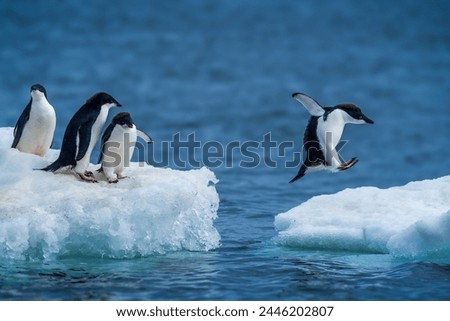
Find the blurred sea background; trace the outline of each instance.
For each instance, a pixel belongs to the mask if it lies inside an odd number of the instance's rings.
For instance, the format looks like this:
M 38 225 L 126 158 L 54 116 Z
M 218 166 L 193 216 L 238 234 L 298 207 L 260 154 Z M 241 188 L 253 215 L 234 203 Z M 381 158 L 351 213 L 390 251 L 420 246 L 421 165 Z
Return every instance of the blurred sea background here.
M 0 260 L 0 299 L 9 300 L 450 300 L 450 265 L 446 262 L 395 259 L 388 254 L 360 253 L 284 247 L 272 242 L 275 236 L 274 217 L 317 195 L 332 194 L 347 188 L 370 186 L 385 188 L 419 180 L 436 178 L 450 174 L 450 3 L 446 1 L 265 1 L 204 1 L 196 0 L 174 1 L 0 1 L 0 98 L 1 106 L 0 127 L 12 127 L 28 101 L 30 86 L 36 82 L 44 85 L 57 114 L 54 148 L 59 148 L 66 125 L 76 110 L 96 91 L 106 91 L 116 98 L 133 117 L 138 127 L 154 137 L 153 156 L 159 160 L 164 150 L 162 142 L 171 142 L 177 132 L 183 140 L 192 132 L 199 142 L 217 141 L 224 146 L 231 142 L 262 141 L 268 132 L 274 142 L 296 142 L 284 155 L 264 154 L 262 148 L 253 149 L 262 159 L 256 167 L 239 166 L 244 157 L 237 152 L 225 156 L 234 165 L 211 168 L 219 180 L 216 187 L 220 197 L 220 207 L 215 225 L 221 236 L 221 247 L 209 252 L 182 251 L 124 260 L 82 257 L 64 258 L 48 261 L 23 261 Z M 375 125 L 347 125 L 343 138 L 349 142 L 341 152 L 346 160 L 355 155 L 361 161 L 348 171 L 339 174 L 317 173 L 306 176 L 294 184 L 288 184 L 298 168 L 286 166 L 285 161 L 301 150 L 303 131 L 309 117 L 308 111 L 291 97 L 292 92 L 304 92 L 325 106 L 346 102 L 357 104 Z M 266 166 L 271 159 L 277 166 Z M 111 109 L 110 118 L 118 111 Z M 172 161 L 167 166 L 176 168 Z

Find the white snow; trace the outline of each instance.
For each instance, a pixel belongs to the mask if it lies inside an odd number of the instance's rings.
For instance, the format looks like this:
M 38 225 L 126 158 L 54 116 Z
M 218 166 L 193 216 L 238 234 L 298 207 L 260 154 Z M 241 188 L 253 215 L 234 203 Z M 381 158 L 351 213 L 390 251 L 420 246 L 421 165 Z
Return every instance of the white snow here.
M 388 253 L 397 258 L 418 259 L 450 258 L 450 175 L 441 178 L 408 183 L 404 186 L 381 189 L 374 187 L 363 187 L 344 190 L 332 195 L 323 195 L 314 197 L 285 213 L 278 214 L 275 219 L 275 226 L 278 231 L 277 242 L 282 245 L 301 248 L 351 251 L 360 252 Z
M 129 258 L 180 250 L 199 251 L 207 251 L 217 248 L 220 243 L 220 235 L 213 225 L 219 205 L 219 198 L 214 185 L 217 181 L 213 172 L 205 168 L 197 170 L 183 171 L 159 168 L 131 162 L 131 167 L 125 169 L 123 174 L 129 177 L 116 184 L 110 184 L 99 173 L 100 182 L 96 184 L 83 182 L 74 175 L 62 173 L 58 174 L 36 170 L 47 165 L 57 157 L 59 151 L 52 150 L 43 158 L 10 148 L 13 128 L 0 128 L 0 258 L 25 259 L 41 259 L 77 256 L 119 258 Z M 100 166 L 91 164 L 89 170 L 95 170 Z

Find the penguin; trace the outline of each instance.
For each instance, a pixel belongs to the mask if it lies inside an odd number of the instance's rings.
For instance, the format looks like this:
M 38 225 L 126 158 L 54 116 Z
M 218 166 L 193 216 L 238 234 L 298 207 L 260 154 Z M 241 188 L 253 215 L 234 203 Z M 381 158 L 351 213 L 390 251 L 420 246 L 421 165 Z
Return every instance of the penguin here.
M 125 178 L 122 174 L 124 168 L 128 163 L 132 156 L 134 147 L 138 137 L 140 137 L 149 144 L 153 142 L 150 136 L 136 128 L 131 116 L 128 112 L 121 112 L 114 117 L 102 136 L 102 147 L 98 162 L 101 166 L 98 172 L 103 172 L 108 180 L 109 183 L 117 183 L 119 179 Z
M 323 107 L 316 101 L 312 98 L 302 93 L 295 93 L 291 96 L 301 103 L 309 112 L 311 116 L 305 130 L 303 139 L 305 152 L 304 160 L 296 176 L 289 182 L 292 183 L 304 176 L 307 172 L 327 169 L 333 172 L 346 170 L 355 165 L 359 161 L 355 156 L 348 161 L 344 161 L 336 151 L 336 147 L 339 142 L 346 124 L 374 124 L 374 121 L 370 119 L 362 113 L 361 109 L 353 104 L 339 104 L 332 107 Z
M 91 182 L 97 182 L 92 172 L 86 170 L 89 165 L 91 153 L 93 149 L 100 137 L 102 130 L 107 118 L 110 107 L 121 107 L 122 105 L 110 95 L 104 92 L 100 92 L 95 94 L 90 98 L 86 102 L 74 115 L 69 122 L 65 131 L 59 157 L 51 164 L 41 170 L 54 172 L 62 168 L 67 167 L 73 169 L 75 172 L 83 180 Z
M 19 118 L 14 129 L 14 139 L 11 148 L 16 148 L 22 152 L 34 154 L 42 157 L 47 153 L 53 142 L 53 137 L 56 125 L 56 114 L 54 109 L 47 99 L 47 93 L 44 87 L 40 84 L 31 85 L 31 98 Z

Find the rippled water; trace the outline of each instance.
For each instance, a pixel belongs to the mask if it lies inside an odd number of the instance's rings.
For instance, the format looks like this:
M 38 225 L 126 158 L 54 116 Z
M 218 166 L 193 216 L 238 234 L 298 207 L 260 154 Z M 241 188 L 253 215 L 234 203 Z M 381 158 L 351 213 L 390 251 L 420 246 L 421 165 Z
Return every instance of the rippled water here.
M 0 299 L 83 300 L 272 300 L 448 300 L 450 296 L 450 270 L 448 262 L 398 261 L 388 255 L 301 250 L 277 246 L 271 241 L 276 234 L 273 224 L 274 216 L 316 195 L 336 193 L 344 188 L 369 185 L 386 187 L 449 174 L 450 100 L 450 5 L 444 1 L 421 2 L 289 1 L 192 1 L 179 2 L 165 1 L 128 1 L 4 2 L 0 4 L 1 29 L 0 36 L 0 98 L 3 105 L 0 126 L 12 126 L 27 101 L 29 86 L 37 81 L 44 84 L 59 116 L 54 145 L 60 146 L 65 126 L 75 110 L 94 92 L 101 90 L 111 93 L 134 117 L 137 124 L 155 139 L 155 155 L 162 153 L 159 142 L 171 140 L 178 131 L 182 138 L 193 132 L 201 142 L 214 140 L 225 144 L 234 140 L 260 142 L 268 131 L 276 142 L 295 141 L 297 151 L 309 113 L 289 96 L 296 91 L 307 93 L 326 106 L 346 101 L 356 103 L 376 124 L 372 126 L 348 126 L 343 137 L 350 141 L 343 151 L 345 158 L 357 156 L 361 161 L 349 171 L 335 175 L 320 173 L 305 177 L 295 184 L 286 184 L 296 173 L 296 168 L 285 168 L 282 157 L 272 155 L 278 166 L 272 169 L 262 164 L 255 168 L 238 168 L 239 155 L 230 156 L 236 166 L 212 168 L 220 181 L 217 188 L 221 201 L 216 226 L 222 238 L 220 249 L 206 253 L 178 252 L 127 260 L 114 260 L 79 257 L 40 262 L 0 261 Z

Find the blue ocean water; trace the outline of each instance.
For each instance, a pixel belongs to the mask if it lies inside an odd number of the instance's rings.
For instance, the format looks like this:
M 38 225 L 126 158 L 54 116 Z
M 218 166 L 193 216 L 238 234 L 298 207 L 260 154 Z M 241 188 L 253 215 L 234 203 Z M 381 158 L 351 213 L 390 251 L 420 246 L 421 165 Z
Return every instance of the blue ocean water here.
M 56 260 L 27 262 L 2 259 L 0 263 L 0 298 L 7 300 L 450 300 L 450 265 L 446 262 L 410 261 L 395 259 L 386 254 L 351 253 L 287 248 L 275 244 L 274 217 L 316 195 L 331 194 L 350 187 L 366 186 L 389 187 L 413 181 L 449 175 L 450 99 L 450 5 L 445 1 L 376 1 L 200 1 L 66 1 L 0 2 L 0 97 L 3 106 L 0 127 L 13 126 L 28 98 L 29 86 L 37 82 L 44 84 L 59 116 L 54 145 L 60 147 L 65 126 L 77 108 L 93 93 L 101 90 L 110 93 L 131 113 L 140 128 L 151 134 L 155 142 L 155 158 L 164 151 L 158 142 L 171 141 L 176 133 L 185 138 L 193 132 L 200 142 L 215 141 L 225 145 L 233 141 L 262 142 L 267 132 L 275 142 L 295 142 L 295 149 L 288 149 L 284 155 L 257 153 L 268 158 L 252 168 L 238 166 L 242 158 L 238 153 L 227 156 L 232 165 L 212 168 L 220 182 L 216 185 L 220 200 L 219 216 L 215 224 L 221 236 L 221 247 L 211 252 L 177 252 L 125 260 L 81 257 L 61 258 Z M 342 151 L 345 158 L 357 156 L 361 161 L 350 170 L 339 174 L 319 173 L 306 177 L 294 184 L 286 183 L 296 174 L 296 168 L 286 168 L 284 160 L 300 149 L 303 130 L 309 115 L 290 95 L 297 91 L 307 93 L 326 106 L 346 101 L 355 103 L 376 123 L 372 126 L 347 126 L 344 137 L 349 142 Z M 266 166 L 271 159 L 277 166 Z

